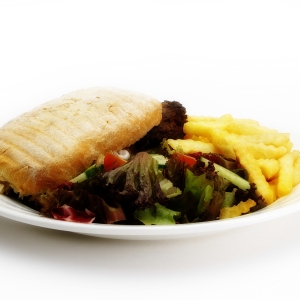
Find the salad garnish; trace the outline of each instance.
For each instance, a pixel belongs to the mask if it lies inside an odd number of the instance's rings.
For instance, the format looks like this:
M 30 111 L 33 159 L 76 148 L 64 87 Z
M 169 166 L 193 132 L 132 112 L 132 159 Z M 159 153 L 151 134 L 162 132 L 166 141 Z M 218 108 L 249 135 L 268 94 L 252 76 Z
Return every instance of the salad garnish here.
M 246 203 L 243 207 L 243 214 L 265 206 L 263 199 L 255 194 L 255 186 L 247 181 L 247 172 L 239 167 L 237 162 L 229 160 L 218 154 L 210 153 L 195 153 L 191 155 L 182 154 L 179 149 L 170 149 L 164 140 L 159 147 L 142 152 L 132 153 L 130 158 L 126 161 L 120 158 L 116 159 L 117 153 L 106 153 L 102 164 L 92 166 L 83 173 L 72 180 L 44 194 L 39 196 L 38 203 L 45 203 L 41 213 L 61 220 L 83 222 L 88 223 L 92 222 L 108 224 L 149 225 L 164 225 L 190 223 L 216 220 L 220 218 L 222 209 L 235 206 L 242 202 Z M 252 199 L 251 206 L 245 209 L 247 199 Z M 107 167 L 107 161 L 122 162 L 117 164 L 111 164 Z

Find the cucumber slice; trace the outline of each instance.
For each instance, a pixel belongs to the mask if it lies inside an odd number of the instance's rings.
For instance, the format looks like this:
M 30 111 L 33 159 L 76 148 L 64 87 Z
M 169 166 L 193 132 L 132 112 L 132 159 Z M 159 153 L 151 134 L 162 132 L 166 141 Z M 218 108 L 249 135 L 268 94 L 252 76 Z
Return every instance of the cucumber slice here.
M 168 160 L 166 157 L 160 154 L 151 154 L 151 155 L 158 163 L 158 167 L 160 168 L 164 168 L 166 165 L 166 163 Z
M 80 174 L 76 177 L 69 181 L 73 183 L 79 182 L 77 183 L 79 183 L 91 177 L 95 174 L 100 170 L 100 167 L 99 167 L 94 164 L 82 173 Z
M 228 180 L 233 184 L 239 188 L 243 190 L 246 190 L 251 188 L 249 182 L 243 178 L 229 170 L 215 163 L 214 162 L 215 171 L 217 171 L 219 176 L 220 176 Z M 208 165 L 209 160 L 205 159 L 206 158 L 200 157 L 201 161 Z
M 181 190 L 178 188 L 173 186 L 173 183 L 169 180 L 165 178 L 161 181 L 160 182 L 160 186 L 162 190 L 166 195 L 169 198 L 171 198 L 182 194 Z

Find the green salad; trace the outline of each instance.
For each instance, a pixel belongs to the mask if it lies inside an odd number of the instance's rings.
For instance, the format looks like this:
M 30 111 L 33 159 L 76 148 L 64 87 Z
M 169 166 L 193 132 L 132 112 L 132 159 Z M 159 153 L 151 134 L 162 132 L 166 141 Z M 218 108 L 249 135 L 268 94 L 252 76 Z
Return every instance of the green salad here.
M 190 223 L 217 220 L 222 218 L 222 211 L 227 208 L 235 208 L 251 199 L 251 205 L 243 209 L 239 214 L 249 213 L 265 206 L 263 198 L 257 195 L 255 185 L 249 183 L 246 171 L 239 166 L 238 162 L 226 158 L 221 155 L 212 153 L 195 153 L 187 155 L 170 148 L 166 141 L 163 141 L 160 146 L 150 150 L 133 153 L 128 152 L 126 160 L 117 153 L 107 153 L 104 157 L 103 162 L 97 165 L 93 165 L 77 177 L 44 194 L 39 196 L 37 203 L 44 204 L 40 208 L 42 214 L 61 220 L 85 223 L 120 224 L 131 225 L 166 225 Z

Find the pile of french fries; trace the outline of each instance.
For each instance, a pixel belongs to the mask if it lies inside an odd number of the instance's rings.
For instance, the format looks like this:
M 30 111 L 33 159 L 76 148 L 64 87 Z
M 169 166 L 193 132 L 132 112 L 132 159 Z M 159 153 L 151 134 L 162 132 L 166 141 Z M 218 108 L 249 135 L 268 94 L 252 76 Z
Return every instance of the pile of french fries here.
M 237 160 L 243 168 L 247 170 L 250 182 L 255 184 L 257 188 L 257 193 L 263 197 L 267 205 L 272 203 L 279 198 L 289 194 L 292 190 L 300 181 L 300 152 L 294 149 L 288 133 L 281 133 L 276 130 L 261 126 L 257 121 L 249 119 L 240 119 L 234 118 L 229 113 L 220 117 L 188 116 L 188 120 L 184 126 L 185 139 L 181 140 L 168 140 L 169 145 L 174 149 L 179 148 L 186 154 L 198 152 L 206 153 L 211 152 L 221 154 L 228 158 Z

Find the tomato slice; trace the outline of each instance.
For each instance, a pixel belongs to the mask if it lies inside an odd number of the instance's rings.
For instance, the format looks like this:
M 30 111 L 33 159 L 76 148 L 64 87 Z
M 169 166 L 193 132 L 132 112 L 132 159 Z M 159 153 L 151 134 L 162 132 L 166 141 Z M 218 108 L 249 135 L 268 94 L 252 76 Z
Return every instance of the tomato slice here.
M 123 159 L 119 156 L 110 152 L 107 152 L 104 158 L 104 167 L 105 171 L 107 171 L 115 169 L 127 163 L 127 161 Z
M 194 157 L 187 155 L 177 152 L 176 151 L 173 155 L 180 161 L 184 162 L 186 164 L 191 167 L 195 164 L 197 160 Z

